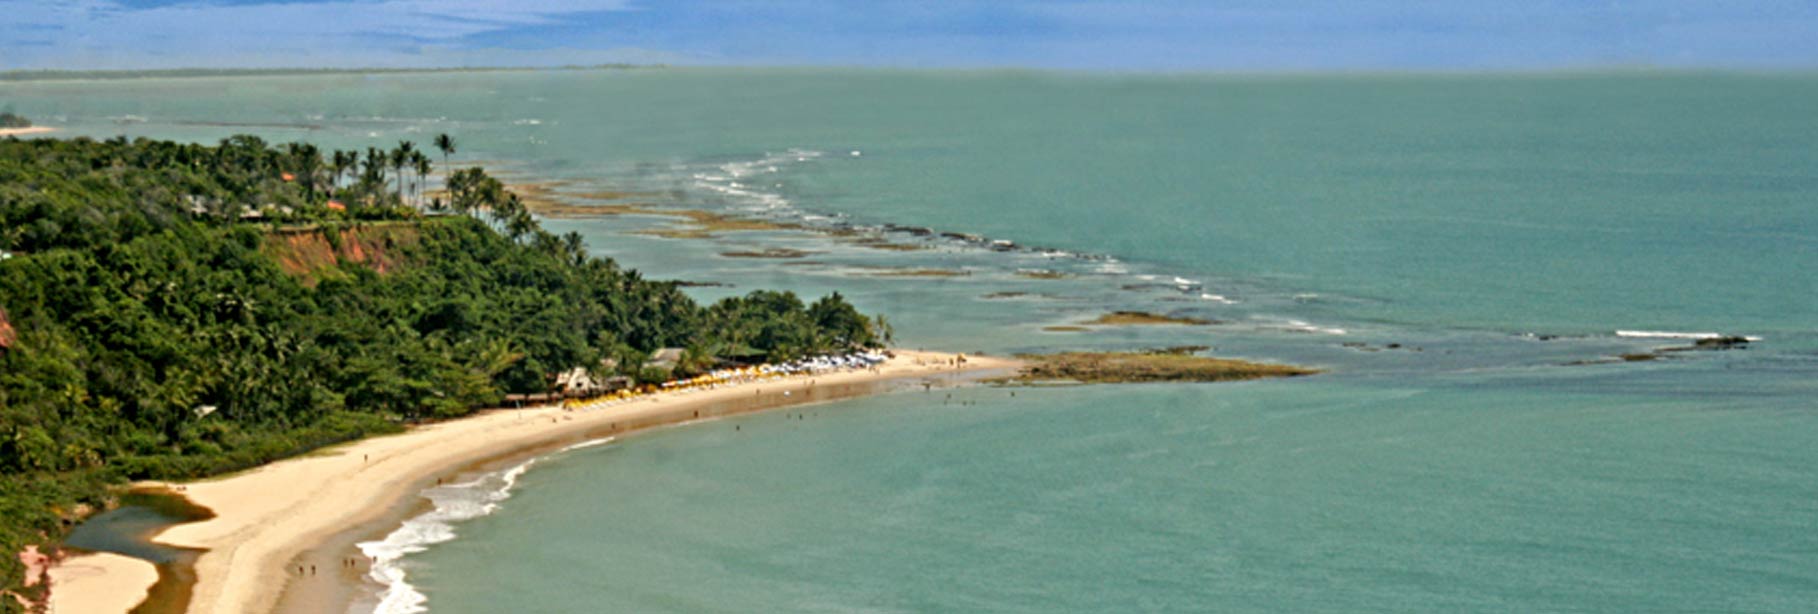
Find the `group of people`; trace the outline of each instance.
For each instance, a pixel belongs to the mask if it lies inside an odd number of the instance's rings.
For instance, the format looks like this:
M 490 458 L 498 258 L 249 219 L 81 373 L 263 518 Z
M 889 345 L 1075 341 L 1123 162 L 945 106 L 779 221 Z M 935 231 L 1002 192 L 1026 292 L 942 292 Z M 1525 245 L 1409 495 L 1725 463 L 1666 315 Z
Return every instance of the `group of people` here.
M 313 576 L 317 574 L 317 566 L 312 564 L 307 565 L 299 564 L 297 567 L 298 575 L 307 576 Z M 341 559 L 341 566 L 344 568 L 354 568 L 358 567 L 359 559 L 354 557 L 349 557 Z

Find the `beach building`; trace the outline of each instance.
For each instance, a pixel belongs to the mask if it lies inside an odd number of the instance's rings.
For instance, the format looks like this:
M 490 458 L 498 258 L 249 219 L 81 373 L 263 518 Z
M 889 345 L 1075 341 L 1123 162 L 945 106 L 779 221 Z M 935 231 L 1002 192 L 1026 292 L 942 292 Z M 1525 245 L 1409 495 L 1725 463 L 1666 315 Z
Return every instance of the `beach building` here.
M 582 366 L 556 375 L 555 382 L 556 391 L 564 396 L 572 398 L 587 396 L 631 387 L 633 383 L 632 378 L 621 376 L 597 378 Z
M 652 354 L 650 359 L 645 366 L 668 370 L 673 370 L 677 364 L 681 361 L 685 350 L 681 348 L 661 348 Z

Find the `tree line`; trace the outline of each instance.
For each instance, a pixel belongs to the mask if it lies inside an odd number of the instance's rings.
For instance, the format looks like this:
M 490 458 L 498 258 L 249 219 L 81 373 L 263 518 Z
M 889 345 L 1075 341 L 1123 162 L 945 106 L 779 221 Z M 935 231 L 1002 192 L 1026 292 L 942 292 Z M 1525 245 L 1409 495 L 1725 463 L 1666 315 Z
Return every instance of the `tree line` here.
M 303 142 L 276 146 L 238 135 L 211 146 L 150 140 L 0 140 L 0 326 L 13 330 L 0 344 L 0 550 L 0 573 L 15 587 L 22 572 L 10 552 L 60 535 L 75 504 L 101 504 L 112 486 L 127 480 L 191 478 L 243 468 L 421 420 L 455 417 L 499 403 L 505 394 L 547 391 L 554 374 L 581 366 L 603 376 L 621 373 L 645 379 L 689 375 L 726 361 L 777 361 L 880 344 L 879 324 L 836 294 L 807 303 L 790 292 L 760 291 L 700 306 L 672 282 L 653 280 L 589 253 L 580 235 L 545 232 L 515 194 L 477 167 L 443 173 L 441 192 L 427 195 L 433 169 L 415 146 L 326 154 Z M 314 235 L 330 245 L 354 239 L 398 265 L 384 270 L 348 258 L 310 275 L 285 266 L 286 236 Z M 687 348 L 676 373 L 656 373 L 642 367 L 655 349 Z M 438 150 L 454 153 L 453 138 L 440 137 Z

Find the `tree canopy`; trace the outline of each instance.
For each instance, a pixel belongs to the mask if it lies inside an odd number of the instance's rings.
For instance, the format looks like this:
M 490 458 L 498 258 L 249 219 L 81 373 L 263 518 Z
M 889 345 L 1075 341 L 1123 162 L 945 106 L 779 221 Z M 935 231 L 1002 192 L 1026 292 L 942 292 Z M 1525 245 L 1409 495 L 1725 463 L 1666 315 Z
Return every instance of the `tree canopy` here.
M 588 252 L 579 235 L 548 234 L 505 186 L 476 167 L 447 173 L 442 197 L 425 199 L 428 163 L 414 147 L 328 154 L 308 144 L 270 145 L 255 137 L 238 135 L 213 146 L 146 140 L 0 140 L 0 323 L 8 339 L 0 347 L 0 547 L 9 551 L 60 533 L 72 504 L 100 502 L 108 485 L 131 479 L 188 478 L 234 470 L 421 420 L 459 416 L 500 402 L 505 394 L 549 391 L 555 374 L 578 367 L 641 374 L 642 358 L 663 347 L 689 348 L 680 370 L 700 370 L 722 360 L 781 360 L 878 344 L 878 326 L 836 293 L 807 304 L 790 292 L 758 291 L 702 307 L 671 282 L 651 280 Z M 0 560 L 8 585 L 20 580 L 17 560 L 8 555 Z

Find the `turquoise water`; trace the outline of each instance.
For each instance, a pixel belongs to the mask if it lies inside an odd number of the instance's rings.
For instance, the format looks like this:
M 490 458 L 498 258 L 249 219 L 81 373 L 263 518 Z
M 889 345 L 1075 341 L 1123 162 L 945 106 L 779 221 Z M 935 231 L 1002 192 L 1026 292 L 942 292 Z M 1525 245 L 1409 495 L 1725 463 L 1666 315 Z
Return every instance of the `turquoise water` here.
M 434 612 L 507 612 L 530 591 L 547 611 L 834 612 L 1370 611 L 1801 611 L 1818 589 L 1818 538 L 1809 531 L 1818 484 L 1810 480 L 1810 417 L 1747 401 L 1677 402 L 1560 393 L 1544 404 L 1519 391 L 1320 382 L 1217 386 L 1103 387 L 1038 391 L 970 390 L 954 395 L 977 405 L 942 405 L 943 393 L 909 393 L 859 404 L 816 408 L 804 422 L 773 416 L 671 431 L 556 458 L 527 473 L 502 512 L 462 526 L 467 536 L 427 555 L 421 579 Z
M 456 135 L 461 154 L 523 180 L 557 180 L 578 205 L 596 190 L 640 191 L 637 201 L 869 232 L 928 250 L 883 252 L 805 231 L 734 233 L 711 240 L 672 240 L 630 232 L 673 223 L 654 217 L 549 220 L 552 230 L 582 232 L 593 249 L 658 276 L 731 285 L 694 289 L 704 299 L 766 286 L 846 294 L 866 310 L 888 313 L 905 345 L 997 352 L 1089 347 L 1216 346 L 1216 353 L 1328 367 L 1320 378 L 1259 384 L 960 391 L 898 394 L 816 408 L 808 421 L 763 416 L 657 433 L 546 458 L 523 472 L 433 494 L 455 539 L 418 545 L 395 566 L 432 612 L 555 611 L 1805 611 L 1818 600 L 1818 323 L 1818 75 L 1668 74 L 1221 77 L 697 69 L 686 70 L 252 78 L 3 84 L 0 103 L 71 133 L 213 140 L 240 130 L 346 148 Z M 1622 330 L 1759 336 L 1748 350 L 1688 353 L 1645 364 L 1599 361 L 1688 340 L 1617 335 Z M 1214 318 L 1213 327 L 1050 331 L 1119 308 Z M 816 252 L 794 261 L 725 258 L 721 252 L 772 247 Z M 958 278 L 878 278 L 876 267 L 953 269 Z M 981 236 L 974 242 L 885 231 L 885 223 Z M 1060 281 L 1018 276 L 1036 270 L 1066 274 Z

